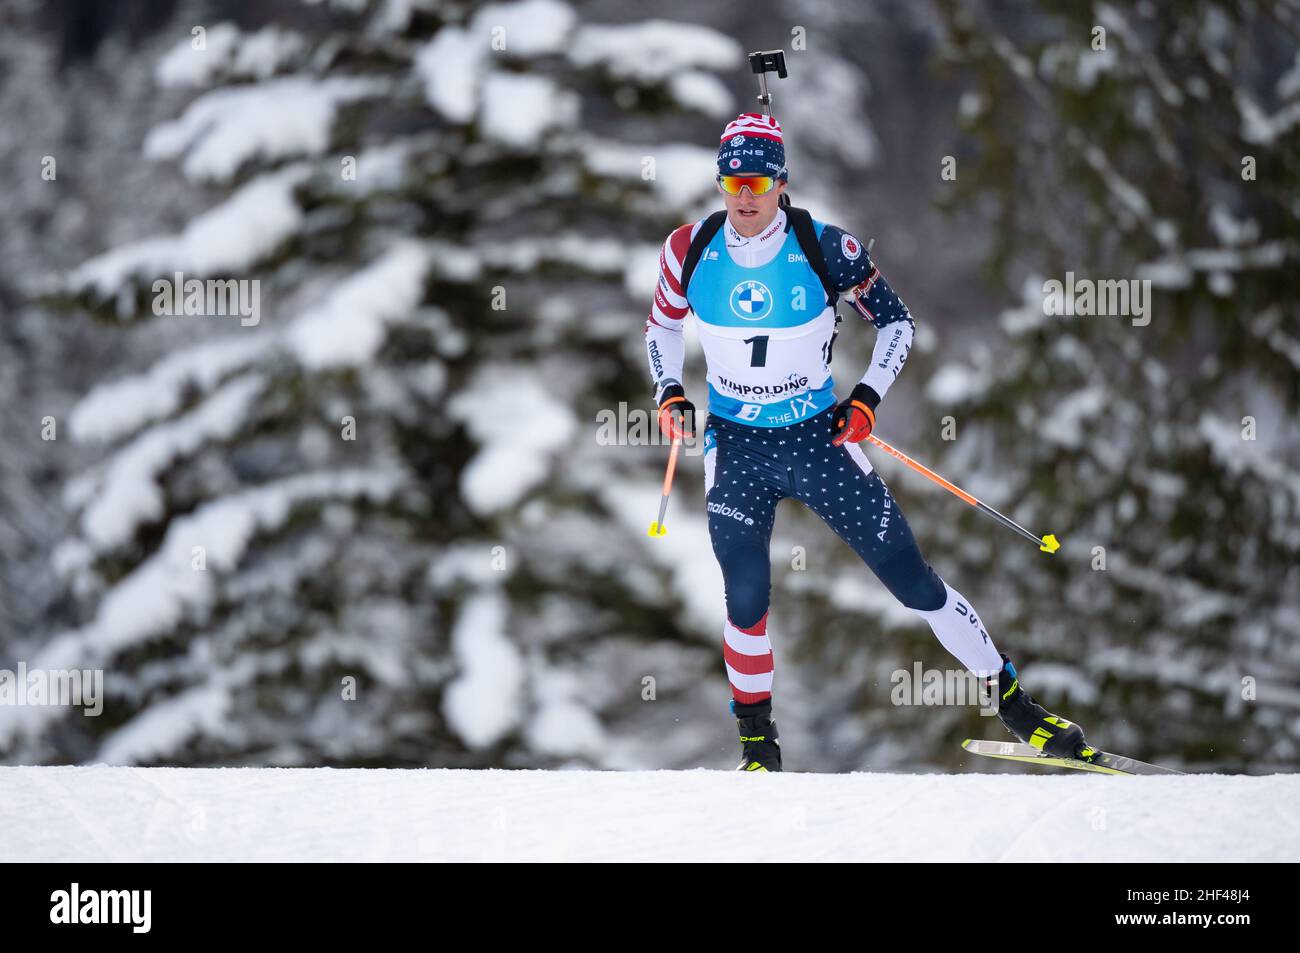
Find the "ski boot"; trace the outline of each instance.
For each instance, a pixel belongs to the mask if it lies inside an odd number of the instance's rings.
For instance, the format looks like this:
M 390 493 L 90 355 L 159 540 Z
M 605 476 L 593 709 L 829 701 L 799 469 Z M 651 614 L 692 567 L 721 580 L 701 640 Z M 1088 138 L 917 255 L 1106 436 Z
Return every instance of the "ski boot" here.
M 741 771 L 781 771 L 781 752 L 775 723 L 771 718 L 771 699 L 750 705 L 740 704 L 733 699 L 730 704 L 732 713 L 737 717 L 740 737 L 743 747 L 742 760 L 737 769 Z
M 999 671 L 996 686 L 991 678 L 988 682 L 990 690 L 996 690 L 999 697 L 998 717 L 1009 731 L 1021 741 L 1051 756 L 1089 761 L 1099 752 L 1085 743 L 1083 731 L 1077 724 L 1047 711 L 1020 687 L 1016 670 L 1007 655 L 1000 652 L 1004 667 Z

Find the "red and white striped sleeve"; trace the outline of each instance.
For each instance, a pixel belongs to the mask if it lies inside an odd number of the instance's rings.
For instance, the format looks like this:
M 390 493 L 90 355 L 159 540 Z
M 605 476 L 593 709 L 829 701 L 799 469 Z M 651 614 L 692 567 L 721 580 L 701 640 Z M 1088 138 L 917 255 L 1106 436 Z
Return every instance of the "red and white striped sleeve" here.
M 672 232 L 661 249 L 659 274 L 655 293 L 645 328 L 647 354 L 655 389 L 656 403 L 663 388 L 675 383 L 680 383 L 684 367 L 685 345 L 681 327 L 690 308 L 681 288 L 682 265 L 693 237 L 701 224 L 698 222 L 681 226 Z

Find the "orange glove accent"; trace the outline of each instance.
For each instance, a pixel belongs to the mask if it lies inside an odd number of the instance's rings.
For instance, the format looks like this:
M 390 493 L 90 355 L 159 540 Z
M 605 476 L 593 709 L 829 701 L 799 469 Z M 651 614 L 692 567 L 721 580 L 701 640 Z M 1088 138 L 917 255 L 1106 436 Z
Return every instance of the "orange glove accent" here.
M 867 438 L 875 427 L 874 406 L 880 399 L 873 389 L 859 383 L 849 398 L 842 402 L 837 408 L 832 420 L 832 445 L 840 446 L 847 442 L 858 443 Z
M 682 387 L 675 385 L 666 389 L 664 398 L 659 406 L 658 421 L 661 432 L 670 439 L 683 439 L 694 435 L 694 422 L 696 411 L 695 407 L 685 396 Z

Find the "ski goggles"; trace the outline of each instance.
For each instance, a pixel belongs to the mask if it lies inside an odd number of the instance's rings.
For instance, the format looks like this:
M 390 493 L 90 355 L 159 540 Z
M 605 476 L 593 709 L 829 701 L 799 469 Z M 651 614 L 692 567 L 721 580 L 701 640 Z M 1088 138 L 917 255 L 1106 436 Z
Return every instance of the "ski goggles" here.
M 743 188 L 747 187 L 754 196 L 765 194 L 773 189 L 778 180 L 771 176 L 753 176 L 719 175 L 717 179 L 719 185 L 725 193 L 738 196 Z

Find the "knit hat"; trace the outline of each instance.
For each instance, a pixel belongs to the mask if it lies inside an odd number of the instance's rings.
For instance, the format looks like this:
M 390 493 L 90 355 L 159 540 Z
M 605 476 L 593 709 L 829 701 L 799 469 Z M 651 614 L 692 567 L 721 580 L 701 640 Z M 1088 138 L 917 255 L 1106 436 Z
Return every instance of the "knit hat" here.
M 750 174 L 769 175 L 788 181 L 781 127 L 775 118 L 757 113 L 744 113 L 729 123 L 722 134 L 718 157 L 718 174 L 723 175 Z

